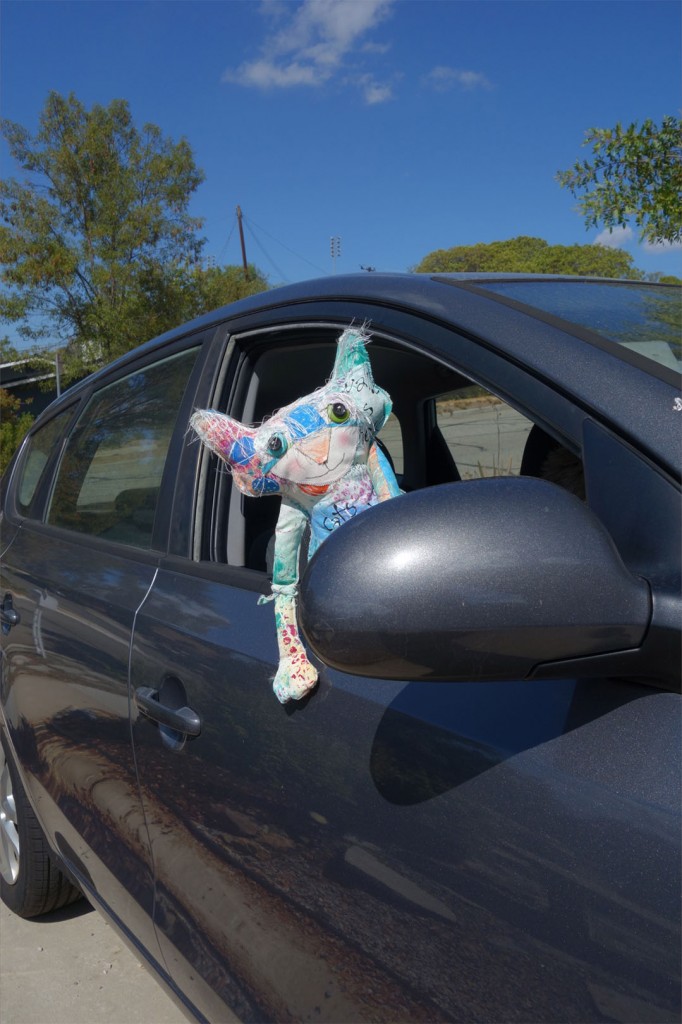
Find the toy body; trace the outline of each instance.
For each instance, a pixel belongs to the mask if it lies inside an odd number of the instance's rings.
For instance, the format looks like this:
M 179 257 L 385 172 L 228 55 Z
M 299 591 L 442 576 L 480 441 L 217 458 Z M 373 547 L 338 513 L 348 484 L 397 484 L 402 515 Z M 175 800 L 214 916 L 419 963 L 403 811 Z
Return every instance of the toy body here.
M 340 335 L 332 378 L 324 387 L 282 409 L 258 427 L 249 427 L 213 410 L 195 412 L 190 423 L 203 442 L 227 463 L 241 492 L 256 497 L 281 493 L 282 503 L 276 529 L 272 591 L 274 603 L 280 661 L 273 687 L 280 702 L 301 698 L 315 686 L 318 673 L 309 661 L 299 635 L 296 614 L 299 556 L 306 527 L 310 524 L 309 558 L 332 531 L 371 506 L 400 493 L 393 471 L 374 439 L 390 414 L 391 402 L 387 393 L 375 385 L 365 346 L 370 337 L 362 329 L 349 328 Z

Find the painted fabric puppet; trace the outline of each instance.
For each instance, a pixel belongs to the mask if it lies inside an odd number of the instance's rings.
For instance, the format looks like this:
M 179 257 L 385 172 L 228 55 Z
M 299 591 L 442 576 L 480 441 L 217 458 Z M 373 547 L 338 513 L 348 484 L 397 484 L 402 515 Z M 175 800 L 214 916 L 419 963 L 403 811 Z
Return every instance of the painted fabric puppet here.
M 363 328 L 351 327 L 340 334 L 332 377 L 322 388 L 284 407 L 259 426 L 250 427 L 213 410 L 196 411 L 190 424 L 203 443 L 229 465 L 237 488 L 253 497 L 281 494 L 282 501 L 275 534 L 272 597 L 260 597 L 259 603 L 274 599 L 277 636 L 280 660 L 272 688 L 281 703 L 304 697 L 317 683 L 318 673 L 308 659 L 297 629 L 296 602 L 301 544 L 308 523 L 310 527 L 309 558 L 332 531 L 367 508 L 401 493 L 390 464 L 374 440 L 392 410 L 390 396 L 374 383 L 366 346 L 370 338 Z

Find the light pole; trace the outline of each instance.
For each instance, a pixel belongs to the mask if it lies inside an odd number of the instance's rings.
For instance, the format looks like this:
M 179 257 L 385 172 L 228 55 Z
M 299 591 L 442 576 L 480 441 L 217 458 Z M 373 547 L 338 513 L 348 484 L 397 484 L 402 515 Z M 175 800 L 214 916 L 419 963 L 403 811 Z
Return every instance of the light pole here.
M 340 256 L 341 248 L 341 238 L 338 236 L 332 236 L 330 239 L 330 251 L 333 269 L 333 273 L 336 273 L 336 258 Z

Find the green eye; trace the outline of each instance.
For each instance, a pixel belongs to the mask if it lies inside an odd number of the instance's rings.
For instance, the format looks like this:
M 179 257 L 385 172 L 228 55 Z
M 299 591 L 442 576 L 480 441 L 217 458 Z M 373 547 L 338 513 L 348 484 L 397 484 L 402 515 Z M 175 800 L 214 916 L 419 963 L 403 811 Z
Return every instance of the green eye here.
M 349 411 L 345 405 L 340 402 L 336 402 L 327 406 L 327 414 L 331 423 L 344 423 L 349 419 L 350 415 Z

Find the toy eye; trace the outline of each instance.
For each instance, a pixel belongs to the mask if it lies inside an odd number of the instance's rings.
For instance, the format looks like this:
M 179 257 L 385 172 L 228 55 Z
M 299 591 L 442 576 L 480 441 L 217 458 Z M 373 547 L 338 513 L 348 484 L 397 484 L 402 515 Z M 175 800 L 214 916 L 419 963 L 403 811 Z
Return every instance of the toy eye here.
M 279 456 L 283 454 L 286 446 L 284 440 L 280 434 L 273 434 L 267 442 L 267 449 L 269 453 L 275 456 Z
M 327 415 L 332 423 L 344 423 L 349 419 L 350 413 L 346 406 L 342 402 L 337 402 L 327 406 Z

